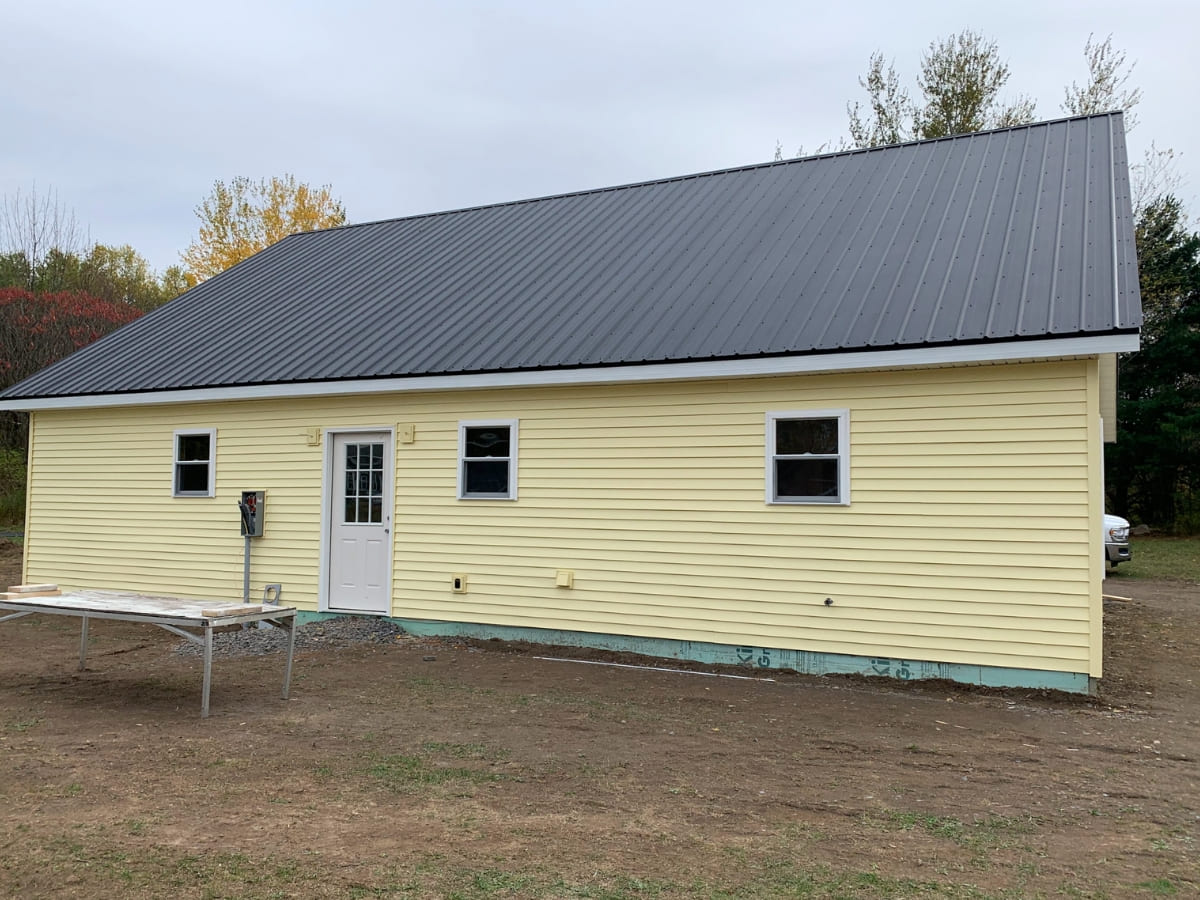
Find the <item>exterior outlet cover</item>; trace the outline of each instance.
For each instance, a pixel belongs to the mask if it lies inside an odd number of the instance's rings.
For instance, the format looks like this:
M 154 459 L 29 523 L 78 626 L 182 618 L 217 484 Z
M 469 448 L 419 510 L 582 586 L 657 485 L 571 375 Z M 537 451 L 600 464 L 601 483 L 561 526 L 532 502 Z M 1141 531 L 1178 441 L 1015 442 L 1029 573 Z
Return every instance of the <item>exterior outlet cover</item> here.
M 399 424 L 398 429 L 399 439 L 401 443 L 407 444 L 414 443 L 415 439 L 415 426 L 412 424 Z
M 468 578 L 466 574 L 454 574 L 452 577 L 452 591 L 455 593 L 467 593 L 468 587 Z
M 556 576 L 556 586 L 564 588 L 573 588 L 573 584 L 574 574 L 572 570 L 558 570 Z
M 319 446 L 321 439 L 321 429 L 318 427 L 314 427 L 306 429 L 306 441 L 309 446 Z

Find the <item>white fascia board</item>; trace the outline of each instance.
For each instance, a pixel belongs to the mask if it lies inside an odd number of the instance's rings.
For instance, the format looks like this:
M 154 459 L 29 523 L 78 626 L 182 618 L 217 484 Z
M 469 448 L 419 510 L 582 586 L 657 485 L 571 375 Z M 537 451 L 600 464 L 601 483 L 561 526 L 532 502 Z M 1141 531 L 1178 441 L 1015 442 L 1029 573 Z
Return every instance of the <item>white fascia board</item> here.
M 286 383 L 24 399 L 0 400 L 0 410 L 36 410 L 109 407 L 288 398 L 594 384 L 609 384 L 791 375 L 915 367 L 932 367 L 1086 356 L 1137 351 L 1140 342 L 1137 334 L 1126 334 L 892 350 L 883 350 L 728 360 L 453 375 L 418 376 L 317 382 Z

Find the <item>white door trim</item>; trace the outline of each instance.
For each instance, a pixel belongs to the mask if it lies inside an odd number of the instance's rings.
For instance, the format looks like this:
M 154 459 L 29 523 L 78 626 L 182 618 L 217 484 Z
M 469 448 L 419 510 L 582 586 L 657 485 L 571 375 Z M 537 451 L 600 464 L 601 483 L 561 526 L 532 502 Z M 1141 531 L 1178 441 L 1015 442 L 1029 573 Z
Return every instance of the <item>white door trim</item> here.
M 322 457 L 319 578 L 318 591 L 318 612 L 339 612 L 329 608 L 330 550 L 331 546 L 332 470 L 334 463 L 333 442 L 336 435 L 359 433 L 386 433 L 391 437 L 391 460 L 385 470 L 385 494 L 391 501 L 391 523 L 389 527 L 386 582 L 389 586 L 389 609 L 378 615 L 390 615 L 393 591 L 393 567 L 395 548 L 395 487 L 396 429 L 394 425 L 330 426 L 322 429 Z

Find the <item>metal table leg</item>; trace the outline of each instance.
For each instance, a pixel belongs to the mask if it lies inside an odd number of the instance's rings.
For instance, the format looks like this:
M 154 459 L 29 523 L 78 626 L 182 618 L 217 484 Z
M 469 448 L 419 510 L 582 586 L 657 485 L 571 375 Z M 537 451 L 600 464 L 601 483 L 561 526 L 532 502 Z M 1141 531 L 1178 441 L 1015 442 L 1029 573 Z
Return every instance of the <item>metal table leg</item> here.
M 208 717 L 209 713 L 213 644 L 213 627 L 209 625 L 204 627 L 204 652 L 202 698 L 202 709 L 201 714 L 202 718 Z
M 288 631 L 288 645 L 283 685 L 282 696 L 285 700 L 289 698 L 290 685 L 290 681 L 292 670 L 296 630 L 294 617 L 284 620 Z
M 81 632 L 79 662 L 79 671 L 85 671 L 89 624 L 89 617 L 84 614 L 81 618 Z

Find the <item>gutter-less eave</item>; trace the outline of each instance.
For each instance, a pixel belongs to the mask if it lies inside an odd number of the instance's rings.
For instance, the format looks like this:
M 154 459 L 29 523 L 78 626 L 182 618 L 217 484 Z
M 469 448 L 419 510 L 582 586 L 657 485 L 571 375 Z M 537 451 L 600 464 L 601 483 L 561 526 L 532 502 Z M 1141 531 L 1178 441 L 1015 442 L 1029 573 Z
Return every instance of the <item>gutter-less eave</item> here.
M 53 409 L 73 409 L 265 399 L 576 385 L 612 384 L 771 376 L 1008 362 L 1132 352 L 1140 347 L 1137 333 L 951 345 L 934 347 L 743 359 L 448 375 L 417 376 L 206 387 L 138 392 L 0 399 L 0 410 L 23 411 Z

